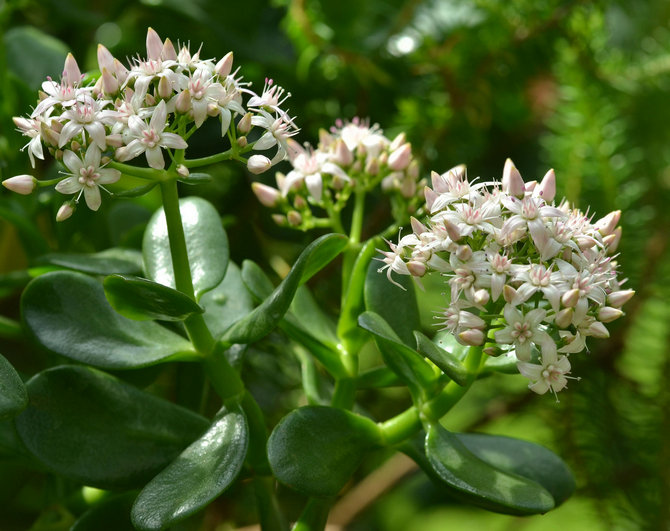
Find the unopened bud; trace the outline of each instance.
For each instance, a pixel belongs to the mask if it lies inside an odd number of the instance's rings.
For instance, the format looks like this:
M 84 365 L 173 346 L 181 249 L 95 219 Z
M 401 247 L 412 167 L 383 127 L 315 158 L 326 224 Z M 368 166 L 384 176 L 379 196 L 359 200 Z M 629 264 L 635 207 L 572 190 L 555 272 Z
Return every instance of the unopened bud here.
M 110 134 L 105 137 L 105 142 L 107 146 L 114 147 L 119 147 L 123 146 L 123 139 L 121 134 Z
M 460 339 L 462 343 L 472 346 L 479 346 L 483 344 L 486 337 L 483 331 L 478 329 L 471 329 L 462 332 L 458 334 L 458 338 Z
M 457 225 L 445 218 L 443 221 L 444 226 L 448 236 L 454 243 L 461 239 L 461 235 L 460 230 Z
M 426 186 L 424 189 L 425 200 L 427 209 L 431 213 L 433 213 L 432 207 L 435 202 L 439 197 L 439 194 L 438 194 L 430 188 Z
M 490 298 L 490 295 L 488 291 L 484 289 L 479 289 L 481 290 L 477 290 L 474 294 L 474 302 L 479 305 L 485 305 L 489 302 Z
M 155 60 L 159 59 L 163 48 L 163 43 L 156 31 L 151 27 L 147 29 L 146 45 L 147 51 L 147 55 L 149 60 Z
M 62 77 L 63 84 L 71 86 L 80 82 L 82 77 L 80 70 L 74 57 L 71 53 L 68 53 L 65 62 Z
M 561 298 L 562 303 L 565 307 L 572 308 L 576 306 L 579 300 L 580 296 L 580 290 L 576 288 L 565 292 Z
M 607 329 L 604 324 L 599 321 L 594 321 L 588 328 L 586 331 L 587 335 L 589 335 L 598 338 L 606 338 L 610 337 L 609 331 Z
M 160 56 L 162 60 L 169 60 L 176 61 L 178 58 L 176 50 L 173 44 L 169 38 L 166 38 L 163 45 Z
M 406 135 L 403 131 L 394 138 L 389 147 L 389 151 L 393 152 L 407 142 Z
M 173 91 L 172 84 L 169 79 L 165 76 L 161 76 L 158 85 L 158 94 L 161 98 L 166 99 L 172 95 Z
M 250 132 L 253 126 L 252 121 L 252 113 L 247 113 L 237 122 L 237 129 L 241 134 L 246 135 Z
M 407 263 L 407 268 L 412 276 L 419 277 L 423 277 L 426 272 L 426 265 L 418 261 L 412 260 Z
M 496 357 L 500 356 L 503 352 L 499 347 L 491 346 L 483 349 L 483 353 L 491 357 Z
M 347 166 L 351 164 L 354 160 L 353 153 L 349 149 L 346 144 L 342 139 L 337 139 L 333 147 L 333 155 L 331 160 L 335 163 L 341 166 Z
M 326 150 L 334 141 L 333 136 L 324 129 L 320 129 L 318 134 L 319 136 L 319 149 Z
M 101 88 L 103 93 L 109 95 L 117 93 L 119 89 L 119 85 L 118 81 L 107 68 L 103 68 L 101 78 Z
M 242 137 L 238 137 L 236 141 L 238 146 L 241 148 L 243 148 L 247 146 L 248 144 L 248 140 L 246 136 L 240 136 Z
M 293 202 L 294 207 L 299 210 L 305 209 L 307 206 L 307 202 L 304 197 L 300 195 L 296 195 Z
M 229 51 L 215 66 L 215 71 L 221 78 L 225 78 L 230 74 L 232 70 L 233 60 L 233 51 Z
M 417 160 L 412 160 L 409 165 L 407 169 L 407 175 L 411 178 L 415 180 L 418 178 L 419 174 L 419 164 Z
M 613 321 L 624 315 L 624 312 L 620 309 L 608 306 L 600 308 L 598 312 L 598 320 L 604 323 L 608 323 Z
M 368 160 L 366 164 L 365 171 L 368 175 L 372 176 L 376 176 L 378 174 L 379 170 L 379 164 L 377 159 L 373 157 Z
M 596 241 L 592 237 L 586 236 L 579 236 L 574 239 L 581 250 L 584 251 L 593 247 L 596 245 Z
M 29 195 L 37 188 L 37 180 L 30 175 L 22 174 L 24 175 L 18 175 L 2 181 L 2 185 L 9 190 L 22 195 Z
M 288 223 L 286 217 L 280 214 L 274 214 L 273 213 L 272 218 L 275 223 L 280 226 L 284 226 Z
M 610 212 L 610 213 L 596 222 L 595 227 L 604 237 L 612 233 L 619 222 L 621 217 L 621 210 Z
M 403 170 L 408 167 L 410 162 L 412 153 L 411 150 L 411 144 L 406 143 L 391 153 L 388 159 L 388 167 L 395 171 L 399 171 Z
M 188 168 L 184 165 L 183 164 L 179 164 L 176 169 L 177 174 L 181 176 L 182 177 L 188 177 L 190 173 Z
M 464 261 L 464 262 L 468 260 L 472 257 L 473 252 L 470 246 L 468 245 L 461 245 L 455 253 L 459 260 Z
M 288 224 L 295 227 L 298 226 L 302 223 L 302 216 L 297 211 L 293 210 L 290 210 L 287 215 Z
M 410 223 L 414 234 L 418 235 L 423 234 L 423 233 L 428 231 L 427 227 L 417 219 L 415 217 L 411 217 L 410 219 Z
M 207 115 L 210 117 L 215 117 L 219 115 L 220 114 L 220 110 L 219 106 L 214 103 L 209 103 L 207 106 Z
M 621 290 L 610 293 L 607 297 L 607 301 L 609 305 L 615 308 L 620 308 L 624 304 L 630 300 L 635 293 L 635 290 Z
M 554 170 L 550 169 L 545 175 L 542 180 L 539 186 L 539 196 L 543 199 L 548 203 L 552 202 L 554 200 L 556 192 L 556 179 Z
M 176 100 L 175 107 L 176 111 L 180 113 L 185 114 L 191 109 L 192 104 L 191 97 L 189 89 L 185 89 L 178 95 Z
M 564 329 L 568 327 L 572 322 L 574 314 L 574 308 L 565 308 L 557 313 L 554 320 L 555 324 L 560 328 Z
M 502 183 L 502 187 L 503 191 L 509 194 L 520 198 L 524 196 L 525 192 L 525 186 L 521 176 L 511 159 L 508 158 L 505 163 L 503 172 Z
M 249 157 L 247 163 L 247 167 L 250 172 L 254 174 L 259 174 L 264 172 L 271 168 L 272 164 L 269 158 L 263 155 L 253 155 Z
M 59 209 L 56 216 L 56 221 L 61 222 L 71 217 L 74 211 L 74 209 L 71 202 L 65 202 Z
M 607 254 L 611 255 L 616 252 L 621 239 L 622 233 L 622 227 L 617 227 L 612 233 L 608 235 L 603 238 L 603 242 L 607 248 Z
M 517 297 L 517 291 L 512 287 L 506 284 L 505 284 L 502 291 L 504 300 L 508 303 L 515 305 Z
M 281 199 L 281 196 L 278 190 L 261 183 L 255 182 L 251 184 L 253 192 L 261 203 L 263 205 L 270 208 L 275 207 Z

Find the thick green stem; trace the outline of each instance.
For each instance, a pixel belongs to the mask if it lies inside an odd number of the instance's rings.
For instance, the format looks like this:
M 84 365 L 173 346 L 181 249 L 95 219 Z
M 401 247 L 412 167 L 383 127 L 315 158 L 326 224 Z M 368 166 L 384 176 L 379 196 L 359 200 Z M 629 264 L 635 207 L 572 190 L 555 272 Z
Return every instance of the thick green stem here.
M 127 175 L 153 181 L 161 181 L 165 180 L 166 172 L 149 168 L 143 168 L 129 165 L 114 161 L 109 161 L 108 167 L 118 170 Z
M 262 531 L 284 531 L 288 530 L 288 523 L 280 508 L 274 492 L 274 478 L 255 476 L 253 480 L 254 491 L 257 503 L 258 513 L 260 523 Z
M 479 373 L 482 360 L 482 347 L 470 347 L 468 354 L 463 364 L 469 373 L 465 385 L 461 386 L 451 381 L 436 397 L 419 407 L 413 406 L 402 413 L 380 424 L 386 443 L 390 445 L 399 443 L 417 433 L 422 424 L 421 420 L 422 416 L 437 421 L 445 415 L 465 394 L 477 377 Z
M 330 404 L 334 407 L 345 409 L 352 409 L 355 400 L 356 382 L 355 378 L 343 378 L 336 380 L 333 396 Z
M 310 498 L 307 503 L 299 519 L 295 524 L 292 531 L 324 531 L 332 503 L 332 499 Z

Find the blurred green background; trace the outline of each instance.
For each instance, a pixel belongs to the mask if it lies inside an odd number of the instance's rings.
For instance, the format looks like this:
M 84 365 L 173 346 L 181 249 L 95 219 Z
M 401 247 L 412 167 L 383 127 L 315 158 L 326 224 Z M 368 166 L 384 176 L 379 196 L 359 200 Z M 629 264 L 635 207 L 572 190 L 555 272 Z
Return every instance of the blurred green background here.
M 670 250 L 670 3 L 665 0 L 629 1 L 491 0 L 247 0 L 240 2 L 213 0 L 0 0 L 0 172 L 2 179 L 26 172 L 45 178 L 56 169 L 47 162 L 32 170 L 10 117 L 29 113 L 45 75 L 59 76 L 66 52 L 72 51 L 83 69 L 96 69 L 96 43 L 101 42 L 121 59 L 143 53 L 147 26 L 153 27 L 162 37 L 202 47 L 202 57 L 220 57 L 232 49 L 243 76 L 259 90 L 267 76 L 293 93 L 288 106 L 302 130 L 297 140 L 316 143 L 319 128 L 330 126 L 336 118 L 369 117 L 391 136 L 405 130 L 426 176 L 431 169 L 441 172 L 466 162 L 470 177 L 500 178 L 505 157 L 511 157 L 526 180 L 540 179 L 551 166 L 557 171 L 559 194 L 599 217 L 621 208 L 624 233 L 618 260 L 637 296 L 626 306 L 627 316 L 611 325 L 611 339 L 590 342 L 591 353 L 572 357 L 573 373 L 583 377 L 560 395 L 560 403 L 528 393 L 522 380 L 510 376 L 482 382 L 448 420 L 449 427 L 513 435 L 551 447 L 571 465 L 578 479 L 578 495 L 549 515 L 522 519 L 462 507 L 446 499 L 420 475 L 408 475 L 401 481 L 378 480 L 389 489 L 357 516 L 349 529 L 394 531 L 452 529 L 603 530 L 670 529 L 670 356 Z M 140 246 L 142 225 L 159 202 L 151 195 L 135 201 L 105 201 L 98 216 L 80 209 L 72 219 L 57 226 L 52 220 L 64 197 L 47 190 L 26 198 L 0 191 L 0 314 L 18 320 L 18 302 L 27 267 L 39 266 L 39 256 L 48 251 L 94 251 L 114 245 Z M 235 261 L 249 257 L 264 264 L 278 256 L 290 263 L 298 249 L 315 236 L 278 230 L 254 200 L 244 168 L 215 169 L 215 184 L 182 190 L 212 199 L 225 217 Z M 54 515 L 45 510 L 59 489 L 37 473 L 27 474 L 4 456 L 0 439 L 0 529 L 44 529 Z M 13 321 L 0 320 L 0 349 L 27 378 L 50 361 L 16 330 Z M 257 385 L 275 389 L 262 378 L 279 378 L 265 357 L 255 361 Z M 246 518 L 219 503 L 220 518 L 207 514 L 211 529 L 235 513 L 241 526 Z M 215 151 L 217 134 L 199 133 L 202 153 Z M 432 310 L 426 301 L 423 310 L 428 323 Z

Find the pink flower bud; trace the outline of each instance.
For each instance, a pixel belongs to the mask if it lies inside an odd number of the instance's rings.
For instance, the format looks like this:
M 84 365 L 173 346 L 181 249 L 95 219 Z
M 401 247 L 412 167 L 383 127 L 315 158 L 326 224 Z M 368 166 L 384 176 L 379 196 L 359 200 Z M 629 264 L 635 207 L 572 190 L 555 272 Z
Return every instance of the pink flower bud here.
M 250 172 L 254 174 L 259 174 L 264 172 L 271 168 L 272 164 L 269 158 L 268 158 L 263 155 L 253 155 L 249 157 L 247 163 L 247 167 Z
M 622 235 L 622 227 L 617 227 L 612 233 L 608 235 L 603 238 L 603 242 L 607 248 L 607 254 L 611 255 L 616 252 Z
M 426 206 L 429 212 L 432 213 L 432 207 L 435 201 L 438 199 L 439 195 L 430 188 L 426 186 L 424 189 L 424 191 Z
M 149 27 L 147 33 L 146 41 L 147 55 L 149 60 L 156 60 L 160 59 L 163 48 L 163 43 L 156 31 Z
M 119 60 L 115 58 L 114 61 L 114 70 L 116 73 L 116 77 L 119 83 L 122 84 L 126 81 L 127 77 L 128 77 L 129 71 Z
M 280 226 L 284 226 L 288 223 L 286 217 L 280 214 L 274 214 L 273 213 L 272 218 L 275 223 Z
M 119 85 L 118 81 L 107 68 L 102 68 L 101 84 L 103 93 L 109 95 L 117 93 L 119 89 Z M 159 85 L 160 88 L 160 82 Z
M 191 97 L 189 89 L 185 89 L 178 95 L 176 100 L 175 107 L 177 112 L 184 114 L 188 112 L 191 108 L 192 104 Z
M 615 308 L 620 308 L 624 304 L 630 300 L 635 293 L 635 290 L 621 290 L 610 293 L 607 297 L 607 301 L 609 305 Z
M 261 203 L 263 205 L 270 208 L 275 207 L 279 203 L 281 196 L 278 190 L 269 186 L 262 184 L 263 183 L 253 182 L 252 185 L 252 190 L 253 192 Z
M 333 150 L 332 162 L 341 166 L 347 166 L 351 164 L 354 160 L 353 153 L 349 149 L 346 144 L 342 139 L 336 140 L 334 145 Z
M 503 191 L 509 194 L 520 198 L 524 196 L 525 192 L 525 187 L 523 179 L 511 159 L 508 158 L 505 163 L 503 172 L 502 183 L 502 187 Z
M 431 171 L 431 182 L 433 190 L 438 193 L 445 193 L 449 191 L 449 187 L 446 180 L 444 176 L 441 175 L 434 171 Z
M 287 216 L 288 224 L 295 227 L 298 226 L 302 223 L 302 217 L 297 211 L 293 210 L 288 212 Z
M 542 180 L 539 186 L 539 196 L 543 199 L 548 203 L 550 203 L 554 200 L 556 192 L 556 179 L 554 170 L 550 169 L 545 175 Z
M 411 150 L 411 144 L 407 143 L 391 153 L 388 159 L 388 167 L 393 170 L 396 171 L 404 170 L 409 165 L 411 158 L 412 153 Z
M 472 257 L 473 252 L 470 246 L 468 245 L 462 245 L 457 249 L 456 253 L 455 253 L 459 260 L 464 261 L 464 262 L 468 260 Z
M 182 177 L 187 177 L 191 174 L 190 173 L 188 169 L 185 165 L 181 164 L 179 164 L 176 169 L 177 174 L 181 176 Z
M 624 315 L 624 312 L 617 308 L 607 306 L 601 308 L 598 312 L 598 320 L 604 323 L 608 323 L 613 321 Z
M 458 334 L 458 338 L 466 345 L 475 346 L 479 346 L 483 344 L 485 340 L 485 335 L 482 330 L 476 329 L 471 329 L 462 332 Z
M 61 222 L 71 217 L 74 211 L 74 209 L 71 202 L 65 202 L 59 209 L 56 216 L 56 221 Z
M 219 106 L 214 103 L 209 103 L 207 106 L 206 112 L 209 117 L 215 117 L 219 115 L 220 114 L 220 110 Z
M 512 287 L 506 284 L 504 284 L 502 291 L 503 297 L 506 302 L 510 304 L 516 305 L 517 291 Z
M 621 210 L 610 212 L 610 213 L 596 222 L 595 227 L 603 236 L 607 236 L 611 234 L 619 223 L 621 216 Z
M 161 98 L 166 99 L 172 96 L 173 90 L 172 84 L 166 76 L 161 76 L 158 85 L 158 94 Z
M 151 94 L 147 93 L 145 97 L 145 102 L 147 106 L 152 106 L 156 105 L 156 98 Z
M 232 70 L 233 60 L 233 51 L 229 52 L 216 64 L 215 71 L 221 78 L 225 78 L 230 74 Z
M 483 349 L 483 353 L 491 357 L 496 357 L 500 356 L 503 352 L 499 347 L 495 347 L 491 346 L 492 347 L 487 347 Z
M 240 136 L 242 137 L 238 137 L 236 142 L 239 147 L 242 148 L 246 147 L 248 144 L 248 140 L 246 136 Z
M 110 134 L 112 135 L 107 135 L 105 138 L 106 145 L 110 147 L 119 147 L 123 146 L 123 139 L 121 134 Z
M 477 290 L 474 294 L 474 302 L 479 305 L 485 305 L 489 302 L 490 298 L 490 295 L 488 291 L 484 289 L 479 289 L 481 290 Z
M 379 164 L 377 159 L 373 157 L 368 160 L 365 167 L 365 171 L 368 175 L 375 176 L 378 174 L 379 170 Z
M 587 335 L 589 335 L 598 338 L 606 338 L 610 337 L 609 331 L 607 329 L 604 324 L 598 321 L 594 321 L 588 328 L 586 331 Z
M 324 150 L 328 149 L 334 141 L 333 136 L 324 129 L 320 129 L 318 135 L 319 133 L 319 149 Z
M 109 70 L 111 72 L 115 72 L 114 59 L 113 55 L 109 51 L 104 45 L 98 43 L 97 50 L 97 57 L 99 68 L 101 72 L 105 69 Z
M 64 65 L 63 78 L 62 80 L 63 84 L 69 85 L 71 86 L 78 83 L 81 79 L 82 76 L 80 70 L 76 61 L 74 57 L 71 53 L 68 53 Z
M 176 61 L 178 58 L 176 50 L 172 42 L 169 38 L 165 39 L 160 55 L 162 60 L 169 60 Z
M 37 188 L 37 180 L 30 175 L 22 174 L 24 175 L 18 175 L 2 181 L 2 185 L 9 190 L 22 195 L 29 195 Z
M 307 200 L 306 202 L 305 198 L 300 195 L 296 195 L 293 202 L 294 207 L 299 210 L 305 209 L 308 205 Z
M 580 296 L 580 290 L 575 288 L 565 292 L 561 298 L 562 303 L 565 307 L 572 308 L 576 306 L 579 300 Z
M 414 217 L 410 217 L 410 223 L 414 234 L 418 235 L 423 234 L 423 233 L 428 231 L 427 227 L 422 223 Z
M 394 138 L 389 147 L 389 151 L 393 152 L 394 151 L 403 145 L 407 142 L 406 135 L 403 131 Z
M 556 325 L 560 328 L 564 329 L 568 327 L 572 322 L 574 314 L 574 308 L 565 308 L 557 313 L 554 320 Z
M 237 122 L 237 130 L 242 134 L 247 135 L 251 130 L 253 126 L 252 121 L 252 113 L 247 113 Z
M 407 268 L 412 276 L 419 277 L 423 277 L 425 274 L 427 269 L 425 264 L 418 261 L 412 260 L 407 263 Z
M 443 218 L 443 224 L 448 235 L 450 239 L 454 242 L 456 242 L 461 239 L 461 235 L 460 230 L 457 225 L 448 220 L 449 219 Z

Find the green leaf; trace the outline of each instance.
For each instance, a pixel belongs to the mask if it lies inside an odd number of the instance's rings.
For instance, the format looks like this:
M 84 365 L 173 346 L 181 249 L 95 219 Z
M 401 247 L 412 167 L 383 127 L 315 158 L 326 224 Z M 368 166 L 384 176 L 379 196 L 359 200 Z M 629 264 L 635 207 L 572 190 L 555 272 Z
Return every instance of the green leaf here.
M 49 468 L 67 478 L 92 486 L 105 489 L 127 489 L 141 486 L 168 464 L 208 427 L 208 421 L 199 415 L 142 391 L 103 372 L 91 368 L 78 366 L 62 366 L 47 370 L 33 377 L 27 384 L 30 400 L 29 407 L 15 420 L 19 434 L 29 451 Z
M 539 483 L 552 495 L 556 506 L 560 505 L 572 495 L 576 487 L 574 478 L 570 470 L 563 460 L 550 450 L 537 444 L 522 440 L 509 437 L 484 434 L 456 434 L 459 440 L 476 456 L 493 466 L 505 471 L 514 473 Z
M 138 197 L 146 194 L 155 188 L 159 183 L 156 181 L 141 185 L 130 189 L 124 190 L 118 192 L 114 192 L 114 197 L 121 198 L 129 198 Z
M 295 323 L 323 343 L 330 346 L 335 347 L 339 342 L 336 332 L 335 323 L 327 316 L 316 302 L 308 288 L 303 285 L 297 290 L 289 311 L 289 315 L 294 318 Z
M 253 305 L 251 297 L 243 282 L 240 270 L 234 263 L 230 262 L 225 276 L 222 282 L 216 287 L 202 296 L 200 303 L 205 309 L 204 319 L 213 336 L 218 337 L 234 323 L 252 311 Z
M 52 351 L 75 360 L 102 368 L 123 369 L 142 367 L 162 362 L 199 359 L 190 342 L 156 323 L 135 321 L 125 318 L 112 309 L 106 298 L 101 284 L 88 276 L 76 272 L 60 271 L 45 274 L 33 280 L 24 291 L 21 302 L 22 314 L 28 328 L 40 343 Z
M 58 80 L 63 69 L 64 62 L 69 50 L 63 42 L 45 33 L 34 27 L 22 26 L 9 29 L 4 34 L 7 62 L 9 69 L 33 89 L 38 89 L 47 76 L 51 76 Z M 26 61 L 25 57 L 30 57 L 31 61 Z
M 402 288 L 390 282 L 386 275 L 378 272 L 380 262 L 373 260 L 368 267 L 364 293 L 366 309 L 380 315 L 392 328 L 403 343 L 412 348 L 416 345 L 412 331 L 420 329 L 420 316 L 412 279 L 407 276 L 396 276 L 394 280 L 400 284 Z
M 542 485 L 515 473 L 506 471 L 490 464 L 473 454 L 455 434 L 449 432 L 438 423 L 429 426 L 425 442 L 425 452 L 435 476 L 453 490 L 455 496 L 470 503 L 481 506 L 488 510 L 509 514 L 527 515 L 544 513 L 556 506 L 552 496 Z
M 327 264 L 326 258 L 334 256 L 335 249 L 342 248 L 342 236 L 337 234 L 329 234 L 319 238 L 310 244 L 300 255 L 286 277 L 274 291 L 256 308 L 250 313 L 230 327 L 220 339 L 229 343 L 251 343 L 265 336 L 275 328 L 288 309 L 299 285 L 310 277 L 306 272 L 308 266 L 310 274 L 315 274 L 318 270 L 317 266 L 322 267 Z
M 196 300 L 200 299 L 201 295 L 215 287 L 223 280 L 227 268 L 229 256 L 228 241 L 218 213 L 212 204 L 202 198 L 190 197 L 179 201 L 181 215 L 194 290 L 196 295 Z M 161 209 L 152 216 L 147 226 L 143 242 L 144 263 L 149 278 L 164 285 L 175 288 L 171 254 L 167 226 L 164 211 Z
M 204 309 L 186 295 L 176 290 L 143 278 L 117 275 L 106 277 L 103 283 L 106 298 L 114 309 L 123 316 L 135 320 L 151 320 L 180 321 L 185 319 L 193 313 L 203 313 Z
M 13 209 L 0 207 L 0 217 L 13 225 L 19 235 L 23 248 L 28 256 L 32 258 L 40 255 L 48 251 L 49 246 L 46 240 L 32 220 L 30 215 L 26 212 L 19 209 Z M 3 201 L 10 202 L 3 198 Z
M 360 326 L 373 334 L 381 354 L 388 367 L 404 380 L 414 395 L 424 397 L 435 388 L 436 375 L 432 367 L 414 350 L 405 345 L 386 321 L 379 315 L 369 310 L 360 315 L 358 321 Z
M 98 253 L 86 254 L 62 253 L 53 253 L 42 256 L 38 261 L 42 264 L 47 264 L 59 266 L 81 272 L 98 275 L 121 274 L 139 274 L 142 270 L 142 256 L 140 252 L 132 249 L 116 248 L 112 248 Z
M 454 381 L 461 386 L 466 385 L 468 378 L 468 372 L 458 358 L 447 351 L 439 347 L 423 334 L 418 331 L 414 331 L 414 335 L 417 343 L 417 350 L 432 362 Z
M 317 239 L 320 243 L 314 247 L 307 257 L 307 261 L 300 281 L 300 285 L 306 282 L 327 265 L 347 247 L 348 243 L 348 238 L 341 234 L 329 234 Z
M 207 431 L 187 448 L 169 465 L 145 486 L 134 503 L 131 514 L 134 525 L 141 530 L 160 530 L 171 526 L 207 505 L 231 485 L 239 473 L 245 460 L 248 444 L 248 429 L 244 414 L 240 406 L 222 410 Z
M 28 405 L 28 397 L 24 383 L 12 365 L 4 356 L 0 355 L 0 420 L 10 418 L 22 411 Z
M 381 445 L 381 438 L 378 427 L 373 421 L 345 410 L 323 406 L 306 406 L 293 411 L 283 418 L 275 428 L 268 441 L 268 458 L 275 477 L 283 483 L 299 491 L 312 496 L 335 496 L 342 488 L 370 450 Z
M 105 497 L 80 516 L 69 531 L 134 531 L 130 516 L 130 512 L 133 502 L 137 495 L 135 491 Z
M 178 181 L 188 185 L 196 185 L 204 183 L 212 182 L 213 180 L 212 175 L 205 173 L 189 173 L 189 175 L 185 177 L 178 178 Z
M 245 260 L 242 265 L 242 269 L 241 274 L 243 282 L 249 291 L 257 301 L 262 301 L 270 296 L 274 288 L 274 286 L 271 281 L 264 272 L 261 267 L 251 260 Z

